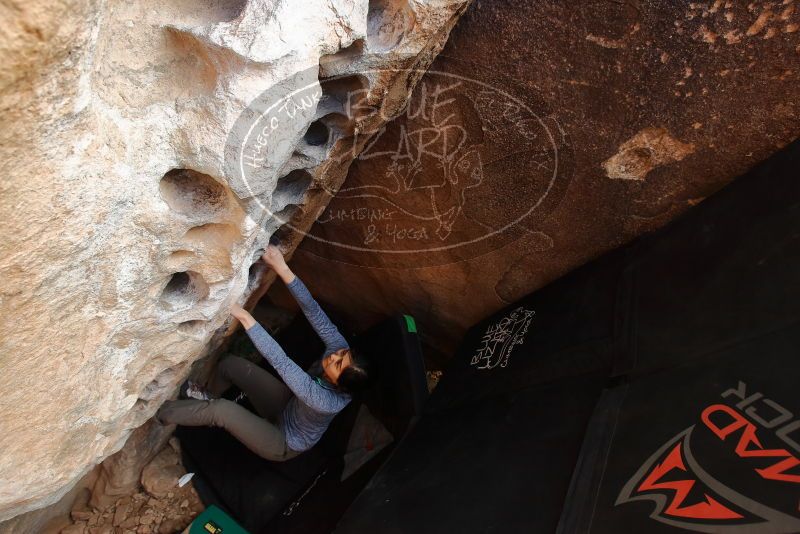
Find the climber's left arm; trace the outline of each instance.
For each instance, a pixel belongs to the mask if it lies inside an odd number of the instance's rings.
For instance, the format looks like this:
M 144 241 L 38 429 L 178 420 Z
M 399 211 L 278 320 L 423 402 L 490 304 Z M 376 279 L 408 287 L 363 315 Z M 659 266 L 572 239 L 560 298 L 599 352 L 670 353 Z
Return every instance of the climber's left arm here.
M 243 327 L 247 330 L 256 324 L 255 320 L 250 313 L 245 310 L 240 306 L 235 304 L 231 310 L 231 314 L 242 323 Z

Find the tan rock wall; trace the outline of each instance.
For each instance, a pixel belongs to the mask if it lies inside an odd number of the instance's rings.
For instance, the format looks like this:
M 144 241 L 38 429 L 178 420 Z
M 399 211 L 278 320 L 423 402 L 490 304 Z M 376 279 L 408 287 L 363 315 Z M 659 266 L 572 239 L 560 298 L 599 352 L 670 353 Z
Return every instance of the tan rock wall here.
M 189 372 L 191 364 L 223 339 L 230 326 L 228 310 L 232 303 L 252 300 L 264 273 L 250 267 L 270 237 L 290 217 L 295 227 L 309 226 L 330 196 L 305 192 L 306 187 L 337 189 L 352 156 L 326 164 L 330 154 L 360 149 L 351 133 L 360 126 L 353 116 L 331 116 L 323 105 L 354 89 L 345 83 L 329 83 L 323 99 L 305 108 L 280 134 L 247 191 L 226 168 L 238 119 L 269 88 L 275 98 L 291 94 L 302 84 L 319 89 L 318 79 L 347 73 L 378 113 L 365 119 L 375 125 L 400 109 L 407 95 L 397 87 L 412 86 L 418 77 L 399 70 L 356 78 L 359 68 L 426 66 L 438 52 L 465 2 L 461 1 L 349 0 L 294 2 L 247 0 L 151 2 L 10 1 L 2 5 L 0 104 L 3 112 L 0 133 L 0 318 L 0 520 L 55 502 L 90 468 L 121 448 L 129 434 L 147 420 Z M 328 120 L 338 120 L 338 130 L 310 148 L 308 128 L 319 121 L 329 133 Z

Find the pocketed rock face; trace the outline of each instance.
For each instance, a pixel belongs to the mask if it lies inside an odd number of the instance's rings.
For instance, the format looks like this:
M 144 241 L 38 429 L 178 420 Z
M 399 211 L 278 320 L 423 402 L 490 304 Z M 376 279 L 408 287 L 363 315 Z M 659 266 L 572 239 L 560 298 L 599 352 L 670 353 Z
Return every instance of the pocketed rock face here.
M 737 2 L 594 2 L 475 0 L 455 27 L 445 48 L 418 85 L 408 113 L 398 116 L 352 165 L 347 180 L 311 232 L 294 256 L 293 267 L 316 295 L 345 312 L 351 329 L 363 328 L 386 313 L 414 313 L 431 356 L 443 360 L 452 354 L 466 327 L 581 264 L 646 232 L 660 227 L 800 135 L 800 11 L 797 0 Z
M 466 1 L 347 0 L 296 2 L 246 0 L 153 2 L 12 0 L 2 7 L 0 94 L 3 122 L 0 132 L 0 280 L 0 521 L 53 502 L 94 465 L 121 448 L 131 431 L 148 419 L 188 373 L 191 365 L 228 334 L 230 304 L 251 301 L 271 282 L 251 263 L 283 221 L 262 208 L 272 205 L 297 228 L 308 227 L 330 197 L 319 190 L 336 191 L 353 156 L 364 145 L 351 134 L 364 123 L 374 127 L 397 113 L 420 74 L 401 69 L 427 66 L 443 44 Z M 237 118 L 264 90 L 277 85 L 279 94 L 288 95 L 301 83 L 317 84 L 317 78 L 351 74 L 375 113 L 357 123 L 314 104 L 298 115 L 279 150 L 270 151 L 253 191 L 245 191 L 225 171 L 226 141 Z M 318 121 L 336 122 L 336 134 L 320 140 Z M 286 228 L 280 230 L 290 251 L 298 241 Z M 359 69 L 399 69 L 357 77 Z M 290 172 L 303 173 L 304 180 L 285 182 Z M 346 95 L 353 84 L 342 83 L 336 96 Z

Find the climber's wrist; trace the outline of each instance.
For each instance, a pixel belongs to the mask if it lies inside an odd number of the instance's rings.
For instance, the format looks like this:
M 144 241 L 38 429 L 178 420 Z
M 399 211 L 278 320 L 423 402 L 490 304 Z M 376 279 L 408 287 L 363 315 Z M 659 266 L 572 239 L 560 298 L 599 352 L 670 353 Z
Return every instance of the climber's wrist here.
M 251 314 L 236 304 L 232 306 L 231 313 L 243 326 L 246 329 L 248 329 L 254 325 L 255 321 Z
M 256 324 L 256 322 L 254 318 L 248 313 L 240 318 L 239 319 L 245 330 L 248 330 Z
M 276 271 L 278 275 L 285 284 L 289 284 L 295 279 L 295 275 L 288 266 L 286 266 Z

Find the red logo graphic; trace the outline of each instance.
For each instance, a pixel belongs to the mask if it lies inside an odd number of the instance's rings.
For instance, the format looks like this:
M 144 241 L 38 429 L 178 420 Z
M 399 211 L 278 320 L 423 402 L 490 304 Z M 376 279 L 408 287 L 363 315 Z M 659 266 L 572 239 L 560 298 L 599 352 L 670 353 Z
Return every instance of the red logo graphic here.
M 800 518 L 787 514 L 768 506 L 729 487 L 713 477 L 700 466 L 691 451 L 690 440 L 695 426 L 691 426 L 672 438 L 649 458 L 623 488 L 615 504 L 647 500 L 656 504 L 650 518 L 675 527 L 701 532 L 728 533 L 758 532 L 762 534 L 800 533 Z M 700 419 L 705 426 L 763 479 L 779 484 L 800 484 L 800 476 L 797 471 L 800 461 L 790 449 L 798 450 L 798 443 L 789 436 L 800 428 L 800 421 L 790 422 L 792 413 L 760 393 L 746 394 L 746 384 L 740 381 L 738 387 L 724 392 L 723 397 L 735 396 L 741 399 L 734 407 L 724 404 L 713 404 L 702 411 Z M 786 448 L 765 448 L 759 435 L 770 431 L 786 444 Z M 767 411 L 764 406 L 768 407 L 773 418 L 765 419 L 762 414 Z M 761 401 L 761 413 L 755 406 L 755 401 Z
M 669 453 L 664 461 L 656 466 L 638 487 L 638 492 L 657 490 L 674 490 L 674 497 L 663 512 L 664 514 L 679 517 L 698 519 L 742 519 L 742 515 L 721 504 L 707 493 L 704 492 L 705 501 L 690 505 L 685 503 L 691 491 L 698 483 L 697 479 L 692 477 L 669 481 L 663 481 L 664 477 L 676 470 L 683 473 L 687 472 L 681 453 L 681 444 L 679 441 Z
M 787 473 L 787 471 L 800 465 L 800 461 L 791 453 L 785 449 L 764 449 L 757 435 L 757 427 L 742 415 L 729 406 L 721 404 L 717 404 L 709 407 L 704 410 L 701 417 L 706 426 L 714 432 L 720 439 L 724 441 L 740 429 L 742 430 L 735 448 L 736 454 L 742 458 L 778 458 L 779 460 L 769 467 L 755 470 L 762 478 L 787 482 L 800 483 L 800 475 Z M 728 424 L 722 427 L 710 419 L 712 415 L 720 413 L 730 418 Z

